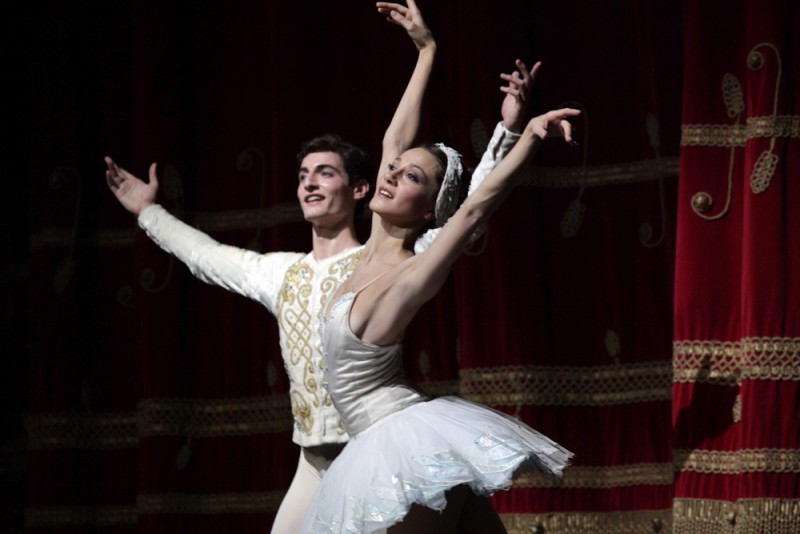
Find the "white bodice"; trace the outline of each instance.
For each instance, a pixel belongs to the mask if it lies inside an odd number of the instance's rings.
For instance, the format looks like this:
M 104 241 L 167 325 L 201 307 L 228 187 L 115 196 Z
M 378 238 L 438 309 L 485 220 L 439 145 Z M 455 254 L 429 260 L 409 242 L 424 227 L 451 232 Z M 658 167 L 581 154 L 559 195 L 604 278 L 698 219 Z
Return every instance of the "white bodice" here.
M 350 292 L 341 296 L 332 306 L 323 324 L 322 340 L 326 366 L 324 383 L 345 427 L 350 435 L 354 436 L 388 415 L 414 404 L 428 400 L 426 396 L 419 391 L 406 379 L 402 365 L 402 343 L 380 346 L 363 342 L 352 331 L 349 324 L 349 316 L 356 293 Z

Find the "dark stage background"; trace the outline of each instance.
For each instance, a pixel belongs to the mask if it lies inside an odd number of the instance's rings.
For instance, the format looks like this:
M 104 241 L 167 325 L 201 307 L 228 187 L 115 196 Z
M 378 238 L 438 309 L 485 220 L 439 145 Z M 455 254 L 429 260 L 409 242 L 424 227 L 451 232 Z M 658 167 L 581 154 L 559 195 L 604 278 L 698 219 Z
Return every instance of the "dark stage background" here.
M 561 481 L 526 475 L 492 499 L 511 532 L 795 532 L 800 530 L 800 317 L 800 182 L 798 168 L 798 6 L 794 0 L 549 2 L 421 0 L 420 6 L 440 45 L 420 140 L 445 140 L 475 165 L 500 112 L 499 72 L 509 72 L 515 58 L 544 63 L 535 92 L 535 113 L 569 103 L 585 111 L 577 121 L 579 148 L 547 144 L 475 249 L 460 259 L 442 293 L 416 318 L 406 350 L 408 372 L 431 393 L 456 393 L 514 414 L 576 452 L 576 462 Z M 33 2 L 14 6 L 4 20 L 7 137 L 4 214 L 3 429 L 0 482 L 4 497 L 0 528 L 10 532 L 267 532 L 297 462 L 275 321 L 262 306 L 199 282 L 146 238 L 104 185 L 104 154 L 141 177 L 152 160 L 159 163 L 162 205 L 224 243 L 265 251 L 310 249 L 310 232 L 295 203 L 295 154 L 303 140 L 330 131 L 360 143 L 377 158 L 383 133 L 417 57 L 404 31 L 385 22 L 369 1 L 201 2 Z

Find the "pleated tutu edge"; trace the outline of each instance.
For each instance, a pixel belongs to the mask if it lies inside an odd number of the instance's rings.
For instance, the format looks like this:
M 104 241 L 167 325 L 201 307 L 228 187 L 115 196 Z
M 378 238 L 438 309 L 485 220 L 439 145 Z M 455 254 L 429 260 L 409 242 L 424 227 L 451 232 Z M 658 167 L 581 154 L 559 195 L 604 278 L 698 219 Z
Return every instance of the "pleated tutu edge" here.
M 458 397 L 442 397 L 405 408 L 386 417 L 351 439 L 325 475 L 306 518 L 302 532 L 321 533 L 363 533 L 384 529 L 402 520 L 414 503 L 438 510 L 446 506 L 445 491 L 464 483 L 477 494 L 486 496 L 511 487 L 514 475 L 521 471 L 535 470 L 559 477 L 570 463 L 573 454 L 540 433 L 509 415 Z

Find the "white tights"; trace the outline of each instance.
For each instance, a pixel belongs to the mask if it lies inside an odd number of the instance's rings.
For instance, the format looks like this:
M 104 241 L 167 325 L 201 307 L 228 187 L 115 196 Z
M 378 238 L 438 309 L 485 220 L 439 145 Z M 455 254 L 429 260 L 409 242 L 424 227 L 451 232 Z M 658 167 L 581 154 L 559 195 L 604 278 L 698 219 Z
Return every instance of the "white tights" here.
M 328 445 L 328 446 L 301 448 L 297 469 L 291 484 L 280 506 L 271 530 L 272 534 L 297 534 L 316 490 L 324 474 L 332 462 L 341 450 L 344 445 Z

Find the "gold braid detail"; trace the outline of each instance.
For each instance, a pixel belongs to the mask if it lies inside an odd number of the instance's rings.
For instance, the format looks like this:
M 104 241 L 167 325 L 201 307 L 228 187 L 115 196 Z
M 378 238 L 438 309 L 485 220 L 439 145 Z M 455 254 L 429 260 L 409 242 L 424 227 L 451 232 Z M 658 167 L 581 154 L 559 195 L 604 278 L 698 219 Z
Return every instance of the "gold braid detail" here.
M 120 449 L 137 447 L 140 438 L 150 436 L 179 436 L 208 437 L 254 435 L 291 431 L 292 422 L 288 395 L 282 394 L 269 397 L 213 400 L 205 399 L 151 399 L 140 402 L 135 412 L 99 413 L 68 412 L 33 414 L 27 417 L 28 448 L 32 450 L 49 449 Z
M 757 138 L 800 138 L 800 116 L 765 116 L 763 117 L 751 117 L 746 120 L 746 124 L 725 125 L 709 124 L 691 124 L 681 126 L 681 146 L 720 147 L 744 147 L 749 140 Z
M 100 526 L 107 527 L 112 526 L 135 525 L 138 517 L 138 509 L 133 505 L 128 506 L 64 506 L 30 507 L 25 510 L 25 529 L 60 526 L 64 527 L 91 526 Z
M 701 450 L 690 450 L 680 449 L 673 452 L 676 472 L 691 472 L 726 475 L 752 472 L 773 473 L 800 473 L 800 450 L 794 449 L 745 449 L 733 451 Z
M 735 342 L 712 340 L 685 340 L 673 342 L 673 356 L 674 378 L 675 383 L 698 382 L 732 386 L 738 384 L 743 380 L 800 380 L 800 338 L 778 337 L 754 337 Z
M 476 402 L 497 406 L 543 405 L 558 406 L 596 406 L 670 400 L 672 393 L 672 370 L 669 362 L 658 362 L 585 367 L 510 366 L 506 367 L 464 369 L 460 371 L 460 394 Z
M 141 515 L 151 514 L 196 515 L 230 513 L 272 513 L 276 511 L 285 495 L 285 491 L 214 494 L 151 494 L 138 496 L 136 506 L 98 506 L 94 507 L 74 506 L 30 507 L 25 510 L 25 527 L 30 528 L 53 527 L 74 527 L 135 525 Z
M 137 500 L 137 506 L 142 514 L 185 514 L 190 515 L 232 513 L 267 513 L 276 511 L 285 494 L 285 490 L 260 493 L 198 494 L 158 494 L 138 495 Z
M 597 533 L 610 534 L 651 534 L 661 532 L 670 532 L 672 523 L 671 510 L 656 510 L 618 511 L 601 513 L 597 512 L 567 512 L 536 514 L 502 514 L 501 519 L 509 534 L 593 534 Z
M 674 480 L 673 465 L 669 463 L 660 464 L 635 464 L 611 466 L 573 466 L 566 470 L 562 479 L 535 472 L 523 474 L 516 478 L 513 484 L 513 488 L 586 488 L 603 489 L 647 485 L 671 485 Z
M 673 534 L 761 534 L 765 533 L 776 534 L 794 534 L 800 531 L 800 500 L 796 499 L 763 498 L 741 499 L 735 502 L 707 499 L 697 499 L 675 498 L 673 504 Z

